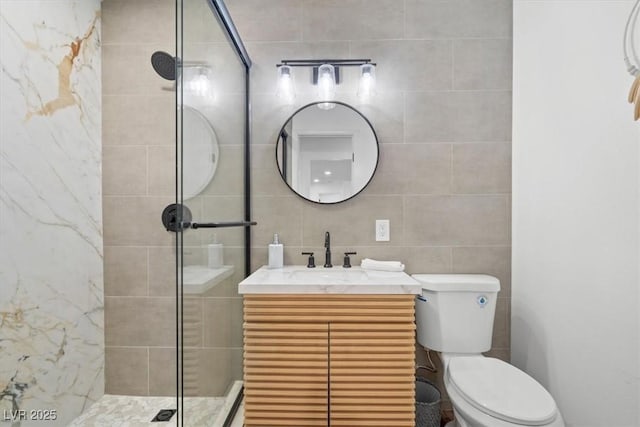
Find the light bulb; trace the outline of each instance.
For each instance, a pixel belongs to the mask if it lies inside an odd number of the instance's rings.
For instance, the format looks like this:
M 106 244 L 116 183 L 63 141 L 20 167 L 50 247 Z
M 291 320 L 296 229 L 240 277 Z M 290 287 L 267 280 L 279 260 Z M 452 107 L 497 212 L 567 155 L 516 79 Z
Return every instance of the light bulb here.
M 288 104 L 292 104 L 295 99 L 295 89 L 292 75 L 291 74 L 291 67 L 287 65 L 282 65 L 278 67 L 278 79 L 276 96 L 281 99 Z
M 317 84 L 318 88 L 318 96 L 321 101 L 329 101 L 334 99 L 336 89 L 335 78 L 335 70 L 333 65 L 327 64 L 322 64 L 318 69 L 318 80 Z M 329 104 L 328 102 L 323 104 Z M 333 107 L 328 107 L 327 109 Z
M 363 102 L 367 102 L 375 95 L 376 83 L 375 69 L 376 69 L 375 65 L 371 64 L 364 64 L 360 66 L 360 70 L 361 74 L 359 84 L 357 96 Z
M 318 108 L 324 110 L 329 110 L 335 108 L 336 104 L 333 102 L 322 102 L 317 104 Z
M 205 97 L 209 94 L 210 83 L 205 75 L 200 74 L 191 81 L 191 89 L 194 94 L 198 96 Z
M 205 67 L 196 67 L 189 69 L 189 73 L 185 73 L 185 77 L 186 81 L 185 86 L 186 91 L 198 98 L 211 101 L 215 98 L 210 77 L 210 70 Z

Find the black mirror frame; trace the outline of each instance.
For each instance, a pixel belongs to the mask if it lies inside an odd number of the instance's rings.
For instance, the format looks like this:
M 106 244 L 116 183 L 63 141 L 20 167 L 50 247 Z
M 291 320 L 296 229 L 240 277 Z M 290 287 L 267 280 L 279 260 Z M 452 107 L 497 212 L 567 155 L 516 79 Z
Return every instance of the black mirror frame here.
M 333 205 L 345 202 L 360 194 L 369 185 L 376 173 L 380 157 L 380 144 L 375 130 L 369 119 L 362 113 L 354 107 L 346 103 L 338 101 L 320 101 L 307 104 L 299 108 L 287 118 L 277 134 L 277 139 L 276 143 L 275 156 L 276 164 L 280 175 L 283 181 L 292 192 L 304 200 L 321 205 Z M 310 199 L 297 192 L 289 185 L 278 161 L 278 149 L 280 145 L 282 132 L 286 132 L 285 128 L 290 121 L 301 111 L 309 107 L 326 103 L 330 103 L 346 107 L 352 110 L 362 117 L 369 126 L 373 134 L 377 148 L 376 163 L 369 179 L 361 189 L 349 197 L 339 201 L 333 202 L 321 202 Z

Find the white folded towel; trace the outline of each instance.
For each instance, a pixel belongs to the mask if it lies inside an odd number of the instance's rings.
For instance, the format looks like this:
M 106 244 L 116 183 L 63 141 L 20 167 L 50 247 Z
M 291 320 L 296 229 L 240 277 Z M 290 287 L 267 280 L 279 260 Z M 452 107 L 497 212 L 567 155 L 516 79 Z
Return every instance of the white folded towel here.
M 405 270 L 405 265 L 398 261 L 379 261 L 366 258 L 361 261 L 361 267 L 364 269 L 382 271 L 397 272 L 401 272 Z

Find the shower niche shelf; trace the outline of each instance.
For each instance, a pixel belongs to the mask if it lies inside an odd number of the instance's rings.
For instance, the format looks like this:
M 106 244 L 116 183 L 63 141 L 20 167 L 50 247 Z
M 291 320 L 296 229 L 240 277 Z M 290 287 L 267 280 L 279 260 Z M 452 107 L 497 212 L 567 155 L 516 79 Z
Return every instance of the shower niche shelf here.
M 226 279 L 232 276 L 235 270 L 233 265 L 226 265 L 219 268 L 210 268 L 206 266 L 198 265 L 192 265 L 183 267 L 183 294 L 196 295 L 203 294 L 217 285 L 221 283 Z

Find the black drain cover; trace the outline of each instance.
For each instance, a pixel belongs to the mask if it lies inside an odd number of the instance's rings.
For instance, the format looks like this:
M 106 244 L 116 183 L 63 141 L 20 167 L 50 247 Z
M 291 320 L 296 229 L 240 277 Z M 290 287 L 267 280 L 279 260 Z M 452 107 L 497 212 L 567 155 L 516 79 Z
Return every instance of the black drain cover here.
M 177 411 L 178 410 L 172 409 L 164 409 L 159 411 L 157 415 L 150 421 L 153 422 L 166 422 L 170 421 L 170 420 Z

